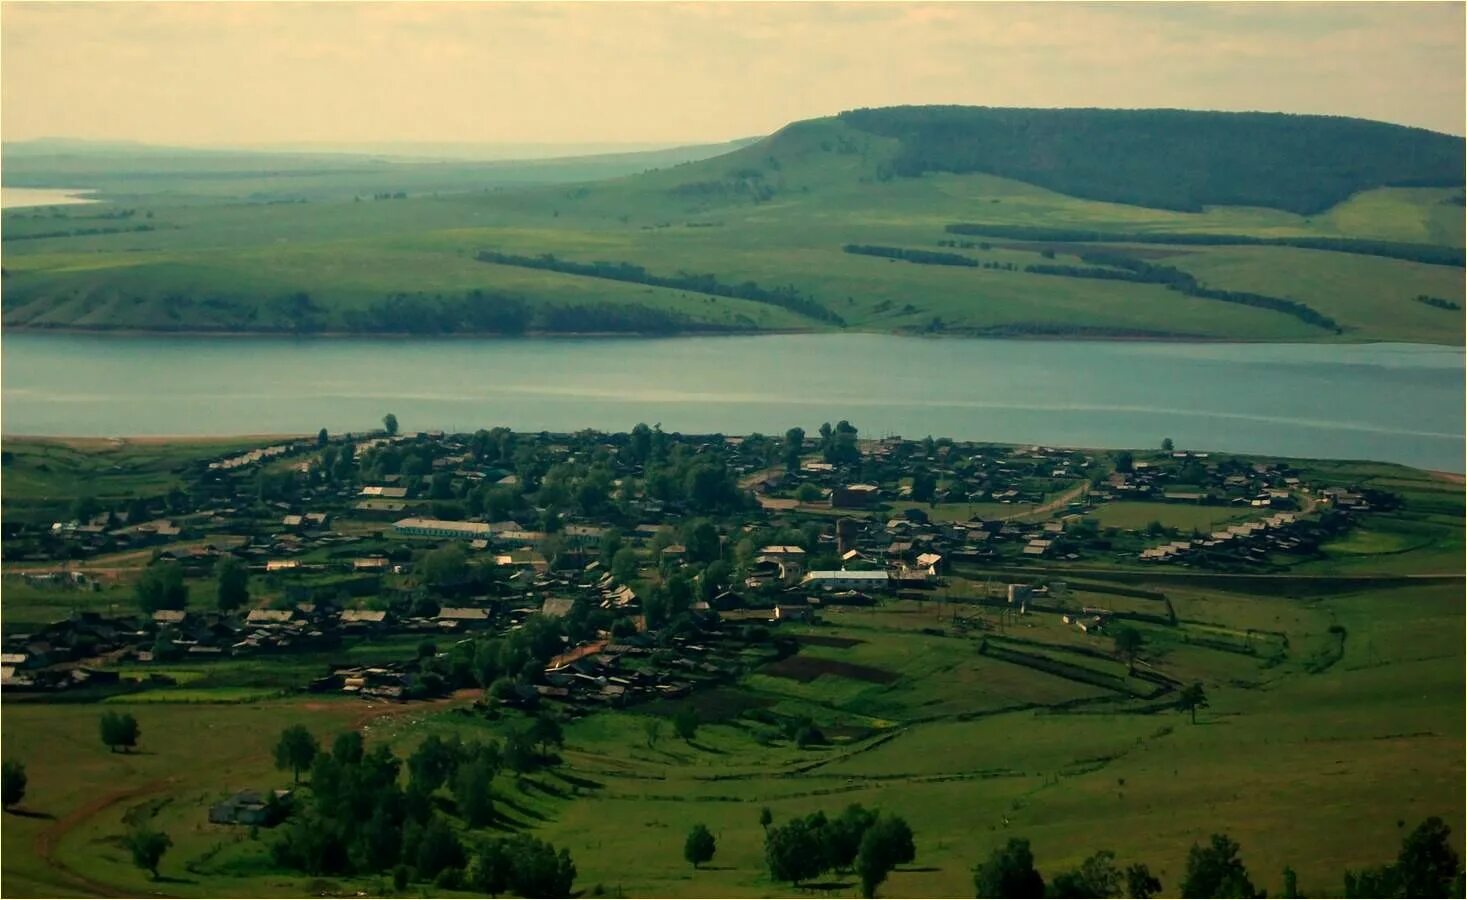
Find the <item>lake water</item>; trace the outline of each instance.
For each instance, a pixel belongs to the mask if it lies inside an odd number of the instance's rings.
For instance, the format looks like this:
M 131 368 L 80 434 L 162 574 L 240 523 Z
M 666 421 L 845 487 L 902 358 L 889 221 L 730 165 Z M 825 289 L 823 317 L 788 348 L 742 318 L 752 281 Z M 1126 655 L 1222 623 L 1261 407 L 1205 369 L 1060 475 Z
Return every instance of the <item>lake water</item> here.
M 1464 357 L 1461 349 L 1415 345 L 1309 345 L 927 339 L 870 334 L 784 335 L 658 339 L 342 339 L 139 337 L 20 333 L 3 338 L 0 426 L 4 433 L 90 436 L 267 433 L 367 430 L 391 410 L 408 430 L 470 430 L 504 424 L 517 430 L 626 430 L 641 420 L 681 432 L 772 433 L 847 418 L 867 436 L 894 434 L 1088 447 L 1151 447 L 1170 436 L 1180 447 L 1308 457 L 1377 459 L 1458 472 L 1464 469 Z
M 58 205 L 72 205 L 98 202 L 89 196 L 85 189 L 20 188 L 8 187 L 0 187 L 0 209 Z

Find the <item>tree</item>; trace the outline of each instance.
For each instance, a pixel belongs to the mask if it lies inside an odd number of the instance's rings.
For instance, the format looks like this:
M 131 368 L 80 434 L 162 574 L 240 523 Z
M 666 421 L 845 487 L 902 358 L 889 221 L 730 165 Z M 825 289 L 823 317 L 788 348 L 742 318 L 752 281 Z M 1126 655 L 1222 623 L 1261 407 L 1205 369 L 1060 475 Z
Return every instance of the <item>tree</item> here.
M 120 747 L 126 750 L 136 746 L 141 731 L 136 720 L 130 713 L 103 712 L 100 721 L 101 741 L 116 753 Z
M 690 744 L 696 735 L 699 722 L 696 710 L 690 706 L 686 706 L 674 716 L 674 728 L 679 737 Z
M 6 760 L 0 767 L 0 802 L 6 810 L 19 804 L 24 798 L 28 779 L 25 767 L 21 762 Z
M 158 866 L 163 856 L 172 845 L 171 838 L 165 833 L 151 830 L 144 825 L 131 831 L 126 839 L 126 845 L 130 851 L 134 863 L 137 867 L 149 871 L 154 881 L 159 877 Z
M 284 729 L 275 748 L 275 765 L 277 769 L 292 769 L 294 782 L 299 783 L 301 770 L 310 768 L 320 749 L 316 738 L 302 725 L 293 725 Z
M 1344 878 L 1345 897 L 1420 897 L 1457 896 L 1460 892 L 1458 885 L 1463 876 L 1458 858 L 1449 843 L 1450 829 L 1439 817 L 1433 816 L 1422 822 L 1404 839 L 1395 863 L 1359 871 L 1346 871 Z
M 347 731 L 339 734 L 334 740 L 331 755 L 332 760 L 339 765 L 359 765 L 364 757 L 364 743 L 361 734 L 355 731 Z
M 222 557 L 216 569 L 216 576 L 218 580 L 217 603 L 219 610 L 227 612 L 237 609 L 245 604 L 249 597 L 248 581 L 249 575 L 247 567 L 237 558 L 232 555 L 227 555 Z
M 491 897 L 496 897 L 508 888 L 513 871 L 514 862 L 509 854 L 507 842 L 501 838 L 482 843 L 470 864 L 468 874 L 468 886 L 476 892 L 487 894 Z
M 1161 443 L 1161 448 L 1164 452 L 1171 453 L 1174 449 L 1174 443 L 1172 439 L 1168 437 L 1163 439 Z
M 644 729 L 647 745 L 649 749 L 655 746 L 661 735 L 662 722 L 660 718 L 650 717 L 644 721 Z
M 861 879 L 863 896 L 874 897 L 876 890 L 895 866 L 910 862 L 915 858 L 915 849 L 911 830 L 901 817 L 883 815 L 867 828 L 861 838 L 856 863 L 856 870 Z
M 317 442 L 318 446 L 325 446 L 329 441 L 328 430 L 324 427 L 319 430 L 317 437 Z
M 443 784 L 453 772 L 458 763 L 458 756 L 455 747 L 434 734 L 429 736 L 422 741 L 406 762 L 412 784 L 426 793 L 431 793 Z
M 1115 864 L 1115 853 L 1102 849 L 1082 862 L 1081 866 L 1077 869 L 1064 872 L 1054 877 L 1050 885 L 1049 895 L 1053 897 L 1072 898 L 1107 898 L 1119 896 L 1122 874 Z
M 1440 817 L 1432 816 L 1422 822 L 1403 842 L 1396 864 L 1404 895 L 1410 897 L 1447 896 L 1454 878 L 1460 873 L 1458 858 L 1449 843 L 1450 829 Z
M 703 863 L 711 861 L 715 855 L 716 847 L 715 838 L 705 825 L 697 824 L 690 831 L 686 839 L 683 853 L 684 857 L 696 869 Z
M 974 886 L 977 897 L 1026 898 L 1039 898 L 1044 896 L 1045 885 L 1042 876 L 1035 868 L 1029 840 L 1011 837 L 1004 846 L 993 851 L 988 860 L 974 868 Z
M 1205 847 L 1194 844 L 1189 851 L 1186 870 L 1179 888 L 1182 898 L 1242 897 L 1251 898 L 1262 896 L 1251 883 L 1245 867 L 1238 855 L 1239 845 L 1224 834 L 1213 834 Z
M 863 837 L 877 819 L 876 813 L 858 804 L 851 804 L 838 816 L 826 824 L 821 830 L 823 850 L 828 867 L 840 871 L 849 870 L 857 859 Z M 800 725 L 796 732 L 803 732 L 809 725 Z
M 564 738 L 562 729 L 557 719 L 545 714 L 541 714 L 535 718 L 528 731 L 527 737 L 531 742 L 539 747 L 540 756 L 548 758 L 550 747 L 564 747 Z
M 710 563 L 720 558 L 722 549 L 718 529 L 706 519 L 698 519 L 685 530 L 684 542 L 689 560 L 700 563 Z
M 762 829 L 767 833 L 769 828 L 773 821 L 772 811 L 766 806 L 761 809 L 759 819 L 759 823 Z
M 397 417 L 392 413 L 388 413 L 383 417 L 382 422 L 385 429 L 388 435 L 392 436 L 398 433 L 399 426 Z
M 1115 456 L 1115 468 L 1117 472 L 1126 473 L 1132 472 L 1134 468 L 1134 458 L 1132 453 L 1128 451 L 1120 451 Z
M 463 848 L 453 830 L 442 816 L 434 815 L 423 830 L 419 841 L 415 858 L 415 867 L 419 878 L 430 880 L 434 878 L 445 869 L 452 867 L 461 867 L 464 863 Z
M 1127 895 L 1138 900 L 1147 900 L 1156 894 L 1161 892 L 1162 886 L 1158 878 L 1152 875 L 1147 865 L 1140 863 L 1129 865 L 1125 872 Z
M 152 565 L 145 569 L 136 586 L 136 593 L 139 605 L 143 612 L 150 614 L 163 609 L 180 610 L 187 606 L 188 588 L 184 581 L 182 566 L 176 562 L 163 562 Z
M 1135 628 L 1128 626 L 1123 626 L 1114 633 L 1114 645 L 1116 656 L 1127 662 L 1129 672 L 1134 671 L 1134 663 L 1144 642 L 1142 635 Z
M 797 886 L 799 882 L 815 877 L 825 870 L 818 829 L 805 819 L 795 819 L 783 825 L 767 829 L 765 839 L 765 855 L 771 878 L 777 881 L 788 881 Z
M 491 787 L 497 768 L 491 758 L 485 754 L 479 754 L 475 758 L 460 763 L 453 779 L 453 791 L 459 812 L 470 828 L 481 828 L 491 823 L 494 810 Z
M 1297 874 L 1291 866 L 1285 866 L 1282 873 L 1283 883 L 1282 891 L 1280 896 L 1285 900 L 1297 900 L 1302 897 L 1298 884 Z
M 800 457 L 803 451 L 803 445 L 806 434 L 802 428 L 795 427 L 788 430 L 785 435 L 785 439 L 781 449 L 784 464 L 787 471 L 792 472 L 798 471 L 800 466 Z
M 815 484 L 810 481 L 800 485 L 796 492 L 796 499 L 803 503 L 812 503 L 820 500 L 823 496 L 823 491 Z
M 418 572 L 423 582 L 433 587 L 439 588 L 456 584 L 463 580 L 468 571 L 467 553 L 459 542 L 450 542 L 425 553 L 418 564 Z
M 622 584 L 626 584 L 636 578 L 638 567 L 638 559 L 635 552 L 630 548 L 623 547 L 614 554 L 611 564 L 611 573 L 614 579 Z
M 1179 694 L 1176 705 L 1179 710 L 1190 711 L 1191 721 L 1195 725 L 1196 719 L 1196 711 L 1200 708 L 1205 708 L 1209 705 L 1201 682 L 1196 682 L 1183 688 Z

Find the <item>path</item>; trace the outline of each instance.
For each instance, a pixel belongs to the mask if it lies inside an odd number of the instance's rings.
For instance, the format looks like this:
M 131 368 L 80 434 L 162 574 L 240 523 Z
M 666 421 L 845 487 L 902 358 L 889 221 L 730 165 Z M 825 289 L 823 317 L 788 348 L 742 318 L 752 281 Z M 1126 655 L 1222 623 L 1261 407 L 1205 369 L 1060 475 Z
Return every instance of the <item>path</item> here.
M 46 828 L 37 836 L 35 847 L 37 856 L 61 876 L 95 895 L 105 897 L 130 897 L 136 894 L 92 879 L 75 871 L 57 857 L 57 850 L 63 838 L 74 829 L 118 804 L 157 793 L 177 782 L 177 775 L 151 781 L 136 787 L 119 790 L 100 796 L 72 811 Z
M 1033 516 L 1044 516 L 1056 510 L 1066 506 L 1083 494 L 1087 486 L 1087 483 L 1081 483 L 1057 496 L 1053 499 L 1026 512 L 1012 514 L 1000 517 L 999 521 L 1006 522 Z

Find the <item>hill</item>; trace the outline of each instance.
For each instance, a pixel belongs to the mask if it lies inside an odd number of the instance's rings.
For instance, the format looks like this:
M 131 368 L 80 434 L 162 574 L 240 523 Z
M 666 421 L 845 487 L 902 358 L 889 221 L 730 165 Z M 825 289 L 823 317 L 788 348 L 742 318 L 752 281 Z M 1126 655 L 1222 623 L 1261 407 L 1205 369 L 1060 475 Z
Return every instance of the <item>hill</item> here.
M 1386 340 L 1460 344 L 1463 339 L 1461 139 L 1374 123 L 1325 118 L 1211 113 L 930 109 L 865 110 L 792 124 L 766 138 L 706 159 L 666 160 L 652 170 L 569 184 L 519 165 L 516 185 L 490 164 L 357 165 L 328 171 L 211 172 L 121 171 L 106 176 L 105 204 L 6 212 L 3 322 L 7 327 L 272 332 L 690 332 L 850 328 L 924 333 L 1311 341 Z M 1251 142 L 1258 144 L 1214 172 L 1204 160 Z M 1369 137 L 1355 149 L 1326 146 L 1343 134 Z M 80 171 L 52 185 L 96 188 Z M 1455 153 L 1458 186 L 1439 183 Z M 1205 138 L 1183 148 L 1192 120 Z M 1299 212 L 1335 195 L 1341 199 L 1321 211 Z
M 1361 191 L 1379 187 L 1446 187 L 1463 185 L 1464 140 L 1422 129 L 1349 118 L 1269 113 L 1232 113 L 1179 110 L 1021 109 L 946 107 L 900 107 L 849 111 L 838 118 L 856 129 L 901 141 L 890 170 L 896 175 L 915 176 L 930 172 L 983 172 L 1023 181 L 1073 196 L 1164 209 L 1198 212 L 1208 205 L 1260 206 L 1309 215 L 1322 212 Z

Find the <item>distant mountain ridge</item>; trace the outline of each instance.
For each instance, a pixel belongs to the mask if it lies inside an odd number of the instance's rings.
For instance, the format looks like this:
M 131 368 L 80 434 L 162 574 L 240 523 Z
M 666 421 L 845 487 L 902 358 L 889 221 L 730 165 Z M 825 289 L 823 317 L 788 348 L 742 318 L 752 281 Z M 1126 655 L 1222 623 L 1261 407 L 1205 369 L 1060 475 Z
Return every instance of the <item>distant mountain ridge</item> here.
M 1267 113 L 1210 112 L 1168 109 L 1032 109 L 947 106 L 908 106 L 845 111 L 835 118 L 859 131 L 900 142 L 883 177 L 912 177 L 928 172 L 981 172 L 1022 181 L 1076 197 L 1181 211 L 1197 211 L 1209 205 L 1262 206 L 1308 215 L 1321 212 L 1360 191 L 1377 187 L 1449 187 L 1463 185 L 1464 139 L 1421 129 L 1345 117 Z

